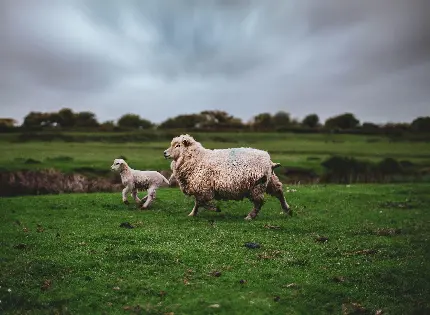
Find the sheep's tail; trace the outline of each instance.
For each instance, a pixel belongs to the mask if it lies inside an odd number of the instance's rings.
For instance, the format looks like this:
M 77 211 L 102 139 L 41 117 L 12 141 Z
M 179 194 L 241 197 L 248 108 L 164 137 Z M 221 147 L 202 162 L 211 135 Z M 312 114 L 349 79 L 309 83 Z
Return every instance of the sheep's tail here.
M 279 163 L 273 163 L 272 161 L 272 167 L 271 165 L 272 171 L 272 173 L 274 173 L 274 169 L 279 167 L 282 165 Z

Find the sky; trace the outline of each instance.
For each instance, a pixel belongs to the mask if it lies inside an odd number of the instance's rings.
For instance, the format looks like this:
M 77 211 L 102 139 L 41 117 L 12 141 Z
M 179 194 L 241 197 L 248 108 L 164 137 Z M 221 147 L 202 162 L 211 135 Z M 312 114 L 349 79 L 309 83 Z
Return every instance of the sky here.
M 195 113 L 205 110 L 223 110 L 245 121 L 262 112 L 286 111 L 299 120 L 311 113 L 317 113 L 321 120 L 346 112 L 353 112 L 361 122 L 409 122 L 419 116 L 430 116 L 430 0 L 364 0 L 356 1 L 334 0 L 272 0 L 268 1 L 234 0 L 0 0 L 0 117 L 16 118 L 19 123 L 31 111 L 51 112 L 66 107 L 78 111 L 93 111 L 100 122 L 118 119 L 122 114 L 133 113 L 157 123 L 177 115 Z

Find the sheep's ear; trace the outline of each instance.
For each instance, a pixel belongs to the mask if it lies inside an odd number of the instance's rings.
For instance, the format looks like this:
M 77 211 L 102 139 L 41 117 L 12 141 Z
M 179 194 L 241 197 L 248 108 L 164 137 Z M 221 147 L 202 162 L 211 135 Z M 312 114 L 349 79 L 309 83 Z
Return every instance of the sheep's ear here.
M 190 141 L 188 139 L 184 139 L 183 138 L 182 143 L 185 147 L 188 147 L 190 145 Z

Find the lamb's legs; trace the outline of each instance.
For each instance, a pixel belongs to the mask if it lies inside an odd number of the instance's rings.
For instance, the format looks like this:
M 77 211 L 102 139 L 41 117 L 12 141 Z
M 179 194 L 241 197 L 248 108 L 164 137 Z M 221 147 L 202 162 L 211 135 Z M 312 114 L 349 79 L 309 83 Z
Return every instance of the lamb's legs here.
M 143 209 L 147 209 L 152 203 L 155 200 L 156 196 L 156 187 L 149 187 L 147 196 L 146 196 L 141 200 L 146 200 L 142 206 L 140 207 Z
M 138 190 L 137 189 L 133 189 L 131 193 L 132 196 L 136 203 L 140 203 L 141 201 L 137 195 L 138 194 Z
M 122 191 L 122 200 L 124 204 L 128 205 L 129 203 L 127 199 L 127 196 L 128 194 L 131 190 L 129 186 L 126 186 Z
M 281 206 L 285 213 L 291 216 L 293 215 L 293 213 L 284 196 L 282 183 L 279 179 L 275 174 L 272 174 L 267 187 L 266 192 L 271 195 L 279 199 Z

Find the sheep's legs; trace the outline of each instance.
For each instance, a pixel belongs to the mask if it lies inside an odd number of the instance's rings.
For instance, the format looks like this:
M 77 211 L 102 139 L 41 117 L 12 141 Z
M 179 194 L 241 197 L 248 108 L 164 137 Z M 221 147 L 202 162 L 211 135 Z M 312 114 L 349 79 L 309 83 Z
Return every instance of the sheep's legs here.
M 138 194 L 138 190 L 137 189 L 133 189 L 131 193 L 132 196 L 136 203 L 140 203 L 141 201 L 137 195 Z
M 154 187 L 150 187 L 148 190 L 148 194 L 141 200 L 146 200 L 142 206 L 140 207 L 143 209 L 145 209 L 149 207 L 155 199 L 156 197 L 156 188 Z
M 130 191 L 131 190 L 129 186 L 126 186 L 122 191 L 122 200 L 124 204 L 128 205 L 129 203 L 127 199 L 127 195 Z
M 197 201 L 196 199 L 195 204 L 192 210 L 189 214 L 188 216 L 196 216 L 198 212 L 198 207 L 199 209 L 200 205 Z
M 269 194 L 275 197 L 280 201 L 282 209 L 284 210 L 285 214 L 292 216 L 293 214 L 292 210 L 288 204 L 284 196 L 282 183 L 281 182 L 278 177 L 274 174 L 273 173 L 268 183 L 268 185 L 266 191 Z
M 221 212 L 221 209 L 217 206 L 215 204 L 209 203 L 205 205 L 204 206 L 204 207 L 211 211 L 220 212 Z
M 257 197 L 259 198 L 254 198 L 252 201 L 254 205 L 254 207 L 252 211 L 245 217 L 245 220 L 251 220 L 255 218 L 258 214 L 264 202 L 264 197 Z

